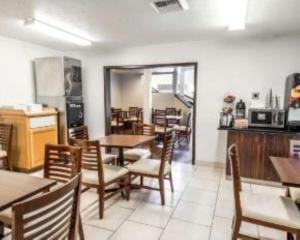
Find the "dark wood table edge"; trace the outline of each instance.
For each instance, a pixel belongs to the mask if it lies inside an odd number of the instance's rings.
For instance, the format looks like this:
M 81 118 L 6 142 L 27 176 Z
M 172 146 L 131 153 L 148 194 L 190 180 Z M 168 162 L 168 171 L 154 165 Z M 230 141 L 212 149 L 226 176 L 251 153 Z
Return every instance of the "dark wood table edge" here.
M 287 158 L 287 159 L 290 157 L 281 157 L 273 156 L 269 156 L 269 158 L 279 178 L 282 185 L 286 187 L 293 187 L 300 188 L 300 184 L 296 184 L 292 182 L 283 181 L 281 178 L 281 177 L 278 170 L 277 164 L 275 163 L 276 159 L 274 158 Z

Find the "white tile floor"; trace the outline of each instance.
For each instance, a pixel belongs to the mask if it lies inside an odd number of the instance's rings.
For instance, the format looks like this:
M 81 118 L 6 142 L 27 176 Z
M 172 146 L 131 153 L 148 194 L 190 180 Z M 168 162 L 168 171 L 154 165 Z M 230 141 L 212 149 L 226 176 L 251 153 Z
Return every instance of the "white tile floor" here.
M 166 206 L 161 206 L 159 193 L 154 191 L 142 190 L 132 190 L 130 201 L 126 201 L 120 195 L 106 202 L 105 206 L 104 219 L 100 220 L 98 217 L 98 209 L 97 194 L 95 190 L 90 190 L 82 194 L 81 209 L 84 226 L 85 235 L 87 240 L 103 240 L 107 239 L 116 240 L 130 240 L 134 239 L 153 240 L 159 239 L 166 240 L 225 240 L 230 239 L 231 231 L 231 224 L 233 213 L 233 203 L 232 182 L 225 178 L 224 170 L 216 168 L 189 165 L 175 162 L 173 168 L 173 173 L 175 192 L 171 193 L 168 182 L 166 182 Z M 249 224 L 243 224 L 242 231 L 260 239 L 265 239 L 286 240 L 285 233 Z M 243 184 L 243 190 L 258 192 L 262 192 L 265 194 L 284 194 L 284 189 L 252 184 Z M 146 181 L 150 184 L 155 186 L 157 183 L 150 180 Z

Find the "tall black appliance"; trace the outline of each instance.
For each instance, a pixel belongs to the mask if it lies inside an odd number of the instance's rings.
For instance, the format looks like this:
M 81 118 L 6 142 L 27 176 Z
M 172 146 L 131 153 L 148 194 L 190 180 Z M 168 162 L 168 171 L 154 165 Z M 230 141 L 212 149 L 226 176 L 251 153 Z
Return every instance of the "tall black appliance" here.
M 37 97 L 37 102 L 48 106 L 57 108 L 59 112 L 59 143 L 67 143 L 67 129 L 73 127 L 79 126 L 84 124 L 84 106 L 82 94 L 82 80 L 81 61 L 79 60 L 67 57 L 48 57 L 44 58 L 37 58 L 35 61 L 36 85 Z

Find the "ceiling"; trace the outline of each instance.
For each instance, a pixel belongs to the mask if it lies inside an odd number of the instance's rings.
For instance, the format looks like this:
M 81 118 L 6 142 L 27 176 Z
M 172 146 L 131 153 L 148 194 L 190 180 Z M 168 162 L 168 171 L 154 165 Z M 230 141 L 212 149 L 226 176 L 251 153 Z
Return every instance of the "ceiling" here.
M 150 0 L 0 0 L 0 35 L 6 36 L 39 44 L 64 51 L 81 50 L 90 50 L 155 44 L 186 41 L 194 41 L 213 38 L 244 38 L 260 36 L 274 36 L 300 33 L 300 0 L 249 0 L 249 4 L 246 31 L 227 32 L 224 11 L 225 0 L 187 0 L 190 6 L 189 11 L 175 12 L 164 14 L 158 14 L 149 6 Z M 62 42 L 33 31 L 23 26 L 20 21 L 30 17 L 34 17 L 48 22 L 53 25 L 57 25 L 93 41 L 93 45 L 88 47 L 79 47 L 75 45 Z

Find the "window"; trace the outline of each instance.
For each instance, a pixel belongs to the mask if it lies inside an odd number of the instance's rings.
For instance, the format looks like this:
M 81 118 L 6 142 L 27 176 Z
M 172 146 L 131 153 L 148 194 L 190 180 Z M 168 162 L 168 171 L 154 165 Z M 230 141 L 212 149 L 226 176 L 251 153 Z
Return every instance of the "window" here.
M 184 85 L 183 89 L 184 91 L 184 95 L 187 95 L 188 97 L 193 98 L 194 96 L 194 69 L 185 69 L 184 72 Z
M 153 88 L 157 91 L 163 93 L 172 93 L 173 91 L 173 74 L 171 73 L 166 73 L 162 74 L 152 74 L 152 88 Z

